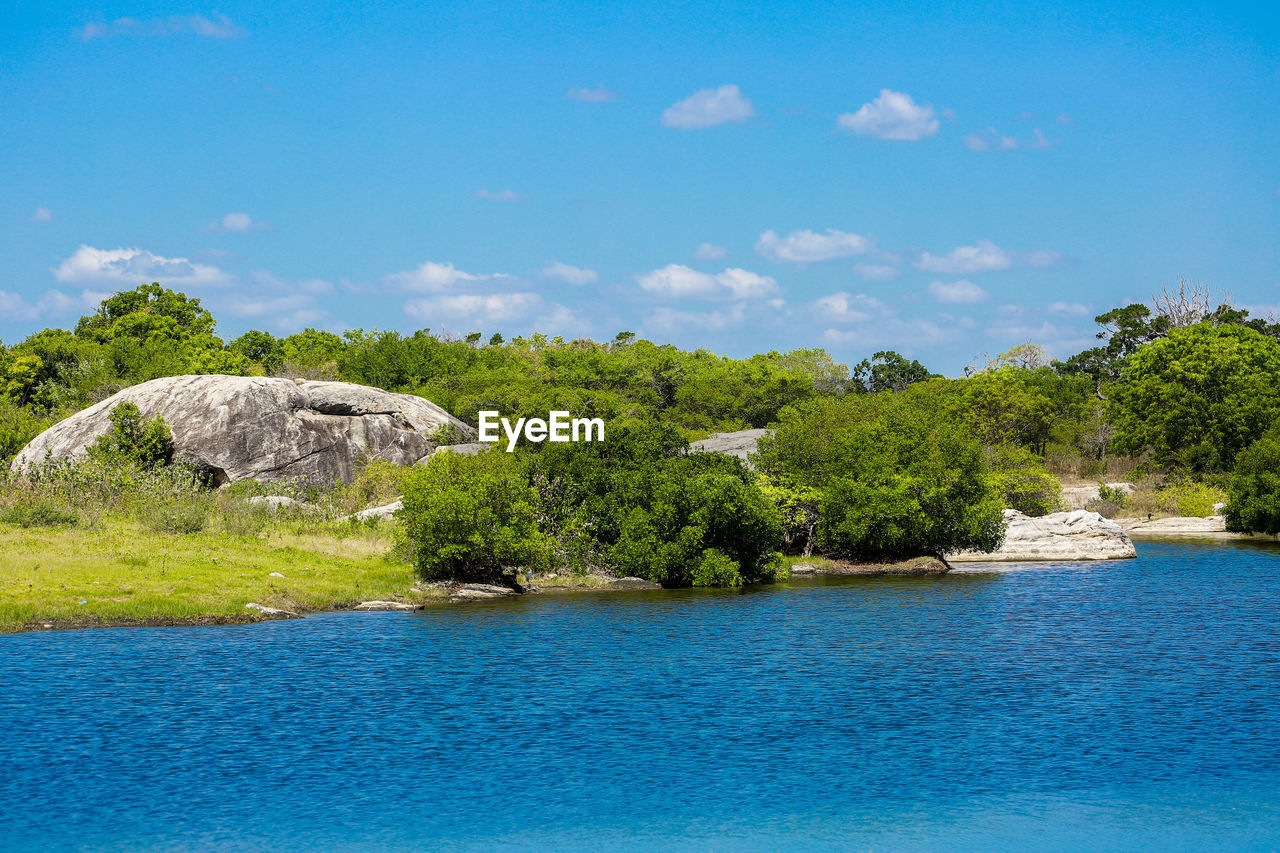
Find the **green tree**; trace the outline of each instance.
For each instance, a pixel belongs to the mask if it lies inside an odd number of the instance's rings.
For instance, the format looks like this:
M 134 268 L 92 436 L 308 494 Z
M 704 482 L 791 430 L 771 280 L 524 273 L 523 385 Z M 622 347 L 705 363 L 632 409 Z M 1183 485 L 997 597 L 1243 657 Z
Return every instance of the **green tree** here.
M 523 455 L 497 451 L 470 456 L 451 453 L 436 454 L 424 465 L 415 469 L 404 481 L 404 504 L 400 514 L 404 524 L 404 535 L 418 571 L 423 578 L 497 583 L 519 567 L 543 568 L 550 563 L 549 545 L 538 526 L 536 504 L 538 497 L 528 481 L 528 462 Z
M 171 432 L 165 420 L 159 414 L 149 420 L 144 420 L 138 407 L 130 402 L 122 402 L 114 407 L 108 415 L 112 428 L 88 448 L 90 458 L 115 464 L 132 464 L 147 468 L 167 464 L 172 460 L 174 450 Z
M 1250 533 L 1280 534 L 1280 428 L 1274 426 L 1237 456 L 1235 471 L 1230 476 L 1227 505 L 1224 512 L 1227 530 L 1235 532 Z
M 1237 325 L 1215 326 L 1207 322 L 1172 331 L 1168 336 L 1141 347 L 1130 356 L 1111 396 L 1108 411 L 1116 429 L 1114 444 L 1119 451 L 1136 454 L 1150 449 L 1158 463 L 1198 471 L 1231 471 L 1237 454 L 1260 436 L 1280 415 L 1280 343 L 1250 328 Z
M 891 392 L 901 392 L 914 383 L 925 381 L 931 377 L 929 371 L 917 360 L 910 361 L 895 351 L 881 351 L 874 354 L 871 359 L 865 359 L 856 366 L 853 373 L 855 386 L 868 393 Z
M 283 343 L 268 332 L 256 330 L 250 330 L 228 344 L 226 349 L 240 354 L 250 361 L 258 364 L 267 372 L 272 372 L 279 368 L 286 356 Z
M 965 549 L 988 551 L 998 547 L 1004 533 L 1000 495 L 984 461 L 982 447 L 963 427 L 956 424 L 934 394 L 917 386 L 902 393 L 812 399 L 782 412 L 776 433 L 760 441 L 759 467 L 776 485 L 791 489 L 812 489 L 819 493 L 818 549 L 827 554 L 858 559 L 876 559 L 940 554 Z

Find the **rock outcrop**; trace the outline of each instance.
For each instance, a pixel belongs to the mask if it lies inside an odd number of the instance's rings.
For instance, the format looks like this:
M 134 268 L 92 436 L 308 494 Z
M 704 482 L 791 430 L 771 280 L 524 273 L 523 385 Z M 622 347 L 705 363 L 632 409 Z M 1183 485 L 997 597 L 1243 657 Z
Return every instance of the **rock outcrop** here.
M 1069 510 L 1084 509 L 1091 501 L 1098 500 L 1100 496 L 1099 484 L 1085 486 L 1067 487 L 1062 488 L 1063 497 Z M 1134 486 L 1130 483 L 1124 482 L 1106 483 L 1109 488 L 1115 489 L 1125 494 L 1131 494 L 1134 490 Z
M 396 512 L 400 510 L 403 506 L 403 499 L 401 498 L 388 504 L 372 507 L 354 513 L 346 518 L 360 521 L 364 521 L 369 519 L 386 520 L 393 518 Z
M 1139 536 L 1148 535 L 1177 535 L 1222 534 L 1226 533 L 1225 518 L 1221 516 L 1211 516 L 1207 517 L 1174 517 L 1150 520 L 1142 519 L 1125 520 L 1119 523 L 1131 534 Z
M 1016 510 L 1006 509 L 1004 515 L 1006 526 L 1006 538 L 1001 548 L 993 553 L 959 552 L 947 555 L 947 561 L 954 562 L 1086 561 L 1131 558 L 1136 557 L 1136 551 L 1130 537 L 1120 525 L 1094 512 L 1079 510 L 1051 514 L 1038 518 L 1031 518 Z
M 917 576 L 946 574 L 949 570 L 949 565 L 934 557 L 918 557 L 901 562 L 886 564 L 867 563 L 863 564 L 829 560 L 818 563 L 801 563 L 791 566 L 790 572 L 793 577 L 820 576 L 849 576 L 864 577 L 887 576 Z
M 707 438 L 690 443 L 690 452 L 713 452 L 734 456 L 747 462 L 749 467 L 753 467 L 748 457 L 757 452 L 759 439 L 774 432 L 769 429 L 750 429 L 733 432 L 714 434 Z
M 475 430 L 424 398 L 349 383 L 215 375 L 166 377 L 132 386 L 41 432 L 12 462 L 12 470 L 84 457 L 89 446 L 110 429 L 109 414 L 115 406 L 126 401 L 135 404 L 146 418 L 162 415 L 172 431 L 176 456 L 192 462 L 218 484 L 244 479 L 279 480 L 294 478 L 319 486 L 353 479 L 362 456 L 408 465 L 432 453 L 437 447 L 431 436 L 446 424 L 470 439 Z

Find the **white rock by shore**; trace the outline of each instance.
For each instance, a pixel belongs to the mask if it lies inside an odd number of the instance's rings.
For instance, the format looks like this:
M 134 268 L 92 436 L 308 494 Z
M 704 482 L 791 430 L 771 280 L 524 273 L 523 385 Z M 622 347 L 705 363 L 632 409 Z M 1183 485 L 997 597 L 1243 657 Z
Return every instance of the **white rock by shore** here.
M 1217 515 L 1206 517 L 1174 517 L 1158 519 L 1124 519 L 1119 522 L 1131 535 L 1185 535 L 1210 534 L 1243 535 L 1243 534 L 1227 534 L 1224 516 Z
M 1096 513 L 1083 510 L 1055 513 L 1033 519 L 1015 510 L 1007 509 L 1003 512 L 1006 523 L 1006 540 L 1000 549 L 992 553 L 962 552 L 947 555 L 947 561 L 953 562 L 1087 561 L 1132 558 L 1137 556 L 1132 540 L 1120 525 Z

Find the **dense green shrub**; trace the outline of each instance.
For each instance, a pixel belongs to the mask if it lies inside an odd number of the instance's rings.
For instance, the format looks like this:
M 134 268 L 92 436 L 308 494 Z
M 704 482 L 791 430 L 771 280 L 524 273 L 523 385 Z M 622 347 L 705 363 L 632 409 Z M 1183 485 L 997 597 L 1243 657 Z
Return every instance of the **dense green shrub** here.
M 470 456 L 451 453 L 438 453 L 404 479 L 404 506 L 400 512 L 408 547 L 420 575 L 425 578 L 485 582 L 499 581 L 507 571 L 522 567 L 543 568 L 550 563 L 550 549 L 537 524 L 537 494 L 529 484 L 529 463 L 523 454 L 491 452 Z
M 173 455 L 173 441 L 169 427 L 160 415 L 144 422 L 138 406 L 128 401 L 115 406 L 108 415 L 113 428 L 87 449 L 91 459 L 120 464 L 132 464 L 145 468 L 169 463 Z
M 1280 429 L 1273 427 L 1238 456 L 1236 468 L 1230 478 L 1228 503 L 1224 511 L 1227 529 L 1234 532 L 1280 534 Z
M 0 521 L 20 526 L 24 528 L 39 527 L 75 527 L 80 521 L 80 514 L 71 508 L 58 505 L 47 499 L 36 499 L 28 502 L 18 502 L 0 514 Z
M 1005 507 L 1015 509 L 1031 517 L 1037 517 L 1062 510 L 1064 506 L 1061 485 L 1045 468 L 1043 460 L 1020 445 L 1007 445 L 985 448 L 985 457 L 988 468 Z
M 819 549 L 832 556 L 871 559 L 940 554 L 961 549 L 988 551 L 998 547 L 1003 535 L 1001 498 L 984 460 L 982 447 L 967 431 L 953 423 L 928 388 L 917 385 L 901 393 L 814 400 L 782 412 L 778 432 L 760 442 L 759 464 L 763 473 L 784 488 L 814 489 L 819 495 L 817 538 Z
M 727 585 L 773 581 L 778 575 L 782 525 L 778 510 L 762 491 L 755 477 L 738 458 L 713 454 L 687 454 L 687 444 L 679 432 L 669 425 L 652 422 L 617 423 L 607 428 L 605 443 L 552 445 L 539 454 L 535 470 L 548 531 L 558 540 L 563 530 L 588 530 L 604 566 L 623 574 L 642 577 L 668 586 Z

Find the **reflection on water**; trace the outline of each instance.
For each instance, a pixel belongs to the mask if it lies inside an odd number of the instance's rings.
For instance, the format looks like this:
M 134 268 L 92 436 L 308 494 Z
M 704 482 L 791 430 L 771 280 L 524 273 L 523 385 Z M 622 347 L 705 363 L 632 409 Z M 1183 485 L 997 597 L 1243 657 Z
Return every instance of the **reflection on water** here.
M 350 613 L 235 628 L 125 629 L 0 637 L 0 849 L 601 849 L 1267 849 L 1280 840 L 1280 551 L 1272 543 L 1139 541 L 1139 559 L 1101 564 L 973 565 L 945 577 L 815 579 L 739 592 L 667 591 L 532 597 L 434 609 L 416 614 Z

